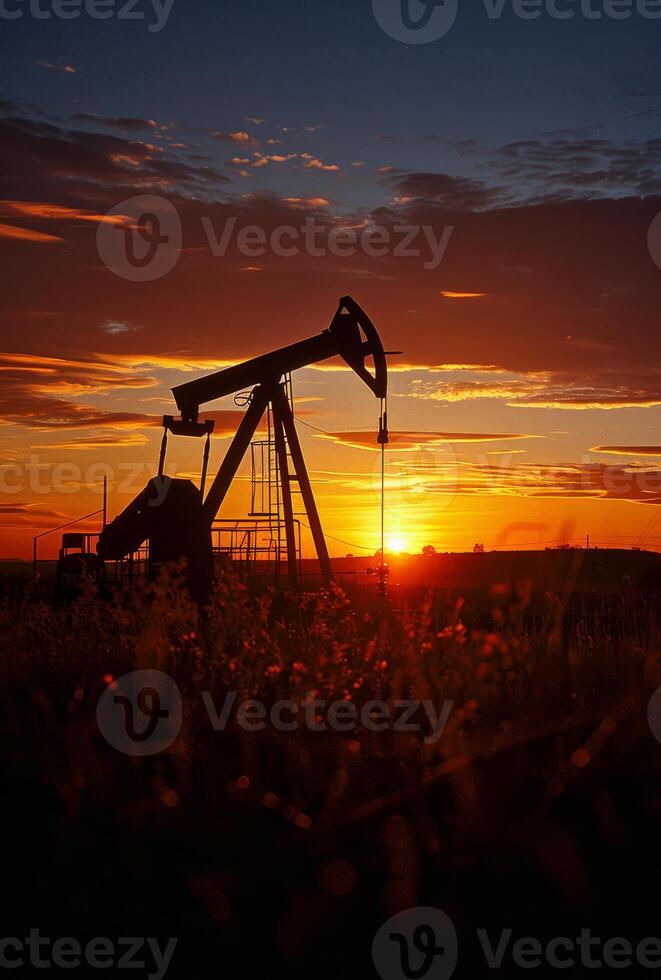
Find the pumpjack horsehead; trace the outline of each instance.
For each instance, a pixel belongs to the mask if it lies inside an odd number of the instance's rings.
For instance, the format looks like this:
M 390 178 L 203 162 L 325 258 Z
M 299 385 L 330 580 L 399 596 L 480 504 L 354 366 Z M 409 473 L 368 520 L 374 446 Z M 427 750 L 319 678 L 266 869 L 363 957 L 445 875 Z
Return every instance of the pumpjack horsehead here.
M 265 412 L 270 408 L 275 440 L 287 547 L 289 583 L 293 589 L 299 587 L 291 483 L 298 482 L 325 585 L 333 580 L 331 562 L 290 405 L 282 377 L 296 370 L 340 355 L 382 403 L 377 440 L 383 447 L 388 441 L 386 400 L 388 384 L 386 352 L 375 326 L 359 304 L 349 296 L 343 297 L 328 329 L 312 337 L 174 388 L 173 395 L 182 417 L 165 416 L 159 473 L 121 514 L 103 530 L 96 549 L 103 560 L 120 560 L 134 552 L 148 539 L 151 568 L 185 558 L 188 588 L 195 597 L 207 597 L 212 587 L 213 574 L 212 525 Z M 199 421 L 200 407 L 216 399 L 252 388 L 244 416 L 205 498 L 205 488 L 213 420 Z M 186 479 L 175 479 L 163 476 L 168 434 L 206 439 L 200 488 Z

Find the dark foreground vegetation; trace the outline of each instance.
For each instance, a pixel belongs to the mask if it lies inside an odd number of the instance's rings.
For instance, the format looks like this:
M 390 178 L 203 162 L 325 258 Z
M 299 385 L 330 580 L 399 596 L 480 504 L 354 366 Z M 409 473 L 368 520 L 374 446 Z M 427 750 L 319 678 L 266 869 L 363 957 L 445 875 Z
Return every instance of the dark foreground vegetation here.
M 3 935 L 25 936 L 32 927 L 52 936 L 180 937 L 168 977 L 376 977 L 370 954 L 373 935 L 388 916 L 411 906 L 438 906 L 452 917 L 460 937 L 459 977 L 514 976 L 522 972 L 506 962 L 500 971 L 488 970 L 474 934 L 477 928 L 540 939 L 579 935 L 583 927 L 604 938 L 661 936 L 657 891 L 661 867 L 661 747 L 650 732 L 646 705 L 661 682 L 661 634 L 657 596 L 624 587 L 617 596 L 534 595 L 497 588 L 449 605 L 433 594 L 414 607 L 382 610 L 349 600 L 342 594 L 254 597 L 237 581 L 226 580 L 209 609 L 197 611 L 172 578 L 109 601 L 88 592 L 70 609 L 57 609 L 29 585 L 7 591 L 0 610 L 3 659 L 0 666 L 4 919 Z M 233 716 L 225 731 L 214 731 L 201 695 L 208 691 L 218 709 L 229 691 L 269 706 L 281 699 L 302 701 L 308 692 L 325 701 L 414 700 L 453 704 L 443 734 L 434 744 L 424 723 L 420 732 L 370 731 L 244 731 Z M 97 700 L 116 677 L 147 667 L 171 674 L 183 696 L 184 716 L 180 735 L 166 751 L 146 758 L 123 755 L 104 741 L 96 721 Z M 635 966 L 618 974 L 638 977 L 654 972 Z M 565 975 L 583 975 L 579 965 Z

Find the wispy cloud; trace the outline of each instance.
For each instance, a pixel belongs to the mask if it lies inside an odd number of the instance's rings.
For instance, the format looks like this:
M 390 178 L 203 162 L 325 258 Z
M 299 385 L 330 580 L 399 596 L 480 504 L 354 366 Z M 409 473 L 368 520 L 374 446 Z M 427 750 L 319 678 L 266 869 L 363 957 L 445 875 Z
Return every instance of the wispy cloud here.
M 116 335 L 134 332 L 142 329 L 142 326 L 129 324 L 122 321 L 112 320 L 108 320 L 101 324 L 101 329 L 106 333 L 110 335 Z
M 257 144 L 257 140 L 245 131 L 237 131 L 231 132 L 212 130 L 209 134 L 210 138 L 217 141 L 238 144 L 247 146 L 249 145 L 253 146 Z
M 661 375 L 646 373 L 636 374 L 623 371 L 620 376 L 615 372 L 596 374 L 592 378 L 569 373 L 533 372 L 522 375 L 508 375 L 497 380 L 478 378 L 467 380 L 420 380 L 412 383 L 413 396 L 449 403 L 476 400 L 499 400 L 514 408 L 547 408 L 578 411 L 595 410 L 612 410 L 628 408 L 646 408 L 661 405 Z
M 133 117 L 107 117 L 91 113 L 87 113 L 80 112 L 72 115 L 72 120 L 79 122 L 83 122 L 124 131 L 141 131 L 148 130 L 155 131 L 169 128 L 169 124 L 162 124 L 152 119 Z
M 19 241 L 28 241 L 38 243 L 56 243 L 64 241 L 61 237 L 17 226 L 0 223 L 0 238 L 13 239 Z
M 589 451 L 597 453 L 632 456 L 661 456 L 661 446 L 598 446 L 593 448 Z
M 418 449 L 424 446 L 435 446 L 468 443 L 478 443 L 511 440 L 541 438 L 541 436 L 527 434 L 493 433 L 449 432 L 393 431 L 390 435 L 390 448 L 398 450 Z M 377 437 L 374 431 L 341 431 L 324 433 L 320 438 L 326 438 L 343 445 L 355 448 L 380 451 L 381 447 L 377 443 Z
M 459 292 L 444 290 L 440 293 L 444 298 L 451 299 L 471 299 L 484 297 L 485 294 L 480 292 Z
M 35 66 L 46 70 L 50 70 L 70 75 L 75 75 L 81 70 L 63 60 L 59 60 L 55 62 L 39 59 L 34 62 Z

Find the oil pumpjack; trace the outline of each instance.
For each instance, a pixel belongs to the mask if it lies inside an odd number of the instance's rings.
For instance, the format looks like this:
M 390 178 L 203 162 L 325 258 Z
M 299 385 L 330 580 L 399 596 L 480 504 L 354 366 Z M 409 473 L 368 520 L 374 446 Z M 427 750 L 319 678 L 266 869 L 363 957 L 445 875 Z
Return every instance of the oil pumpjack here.
M 334 578 L 329 555 L 284 380 L 293 371 L 339 355 L 381 402 L 377 443 L 384 447 L 388 441 L 387 414 L 387 358 L 379 334 L 364 310 L 349 295 L 342 298 L 329 328 L 317 335 L 174 388 L 173 394 L 182 418 L 165 415 L 159 473 L 116 519 L 105 527 L 96 547 L 101 559 L 118 561 L 135 551 L 148 539 L 151 566 L 185 558 L 188 585 L 193 595 L 202 598 L 210 594 L 214 571 L 212 536 L 213 523 L 263 417 L 268 412 L 277 463 L 278 490 L 285 533 L 289 586 L 295 590 L 300 584 L 291 484 L 298 484 L 325 585 Z M 206 496 L 205 491 L 213 420 L 199 420 L 200 407 L 219 398 L 248 390 L 246 412 Z M 200 488 L 186 479 L 173 479 L 163 475 L 168 434 L 206 439 Z M 373 369 L 367 370 L 371 358 Z

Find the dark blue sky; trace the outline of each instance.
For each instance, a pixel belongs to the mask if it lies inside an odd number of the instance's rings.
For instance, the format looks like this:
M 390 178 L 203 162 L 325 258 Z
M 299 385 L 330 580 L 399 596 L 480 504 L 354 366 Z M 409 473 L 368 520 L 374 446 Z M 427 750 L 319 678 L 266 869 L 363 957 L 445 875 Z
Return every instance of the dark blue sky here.
M 385 166 L 424 171 L 446 171 L 502 183 L 499 173 L 492 171 L 488 154 L 462 151 L 455 143 L 470 139 L 492 150 L 513 141 L 532 139 L 545 132 L 590 126 L 589 135 L 614 139 L 655 137 L 661 21 L 644 20 L 635 12 L 628 21 L 573 19 L 560 22 L 545 15 L 531 22 L 517 18 L 507 6 L 501 20 L 490 20 L 481 2 L 463 3 L 452 31 L 436 43 L 408 46 L 387 36 L 374 19 L 370 0 L 291 0 L 267 3 L 262 0 L 176 0 L 163 31 L 150 34 L 146 25 L 155 19 L 150 0 L 141 0 L 135 10 L 145 12 L 146 21 L 76 19 L 39 21 L 32 17 L 0 22 L 3 52 L 0 68 L 0 91 L 7 99 L 28 101 L 63 119 L 75 112 L 176 121 L 170 135 L 221 163 L 237 148 L 209 144 L 204 130 L 238 131 L 282 140 L 272 152 L 307 152 L 343 169 L 333 184 L 333 197 L 344 204 L 374 204 L 379 196 L 372 169 Z M 287 169 L 270 167 L 254 175 L 255 185 L 283 192 L 291 191 Z M 328 175 L 307 173 L 304 191 L 328 194 Z M 76 67 L 77 75 L 37 66 L 37 62 Z M 370 174 L 347 170 L 353 161 L 366 161 Z M 267 120 L 259 129 L 245 121 L 248 115 Z M 306 126 L 322 127 L 313 133 L 299 132 Z M 6 0 L 7 6 L 18 6 L 21 0 Z

